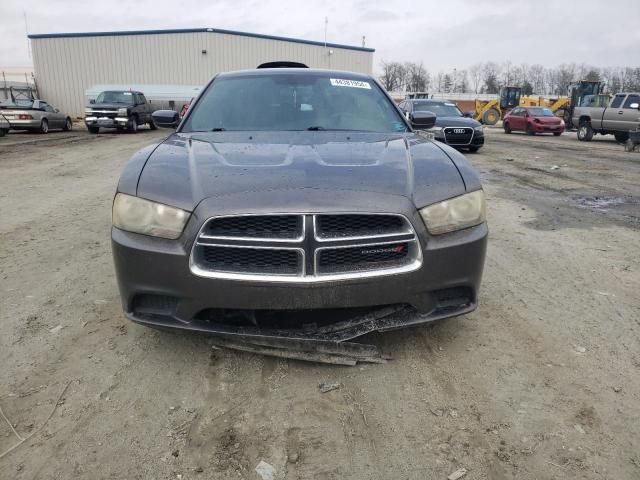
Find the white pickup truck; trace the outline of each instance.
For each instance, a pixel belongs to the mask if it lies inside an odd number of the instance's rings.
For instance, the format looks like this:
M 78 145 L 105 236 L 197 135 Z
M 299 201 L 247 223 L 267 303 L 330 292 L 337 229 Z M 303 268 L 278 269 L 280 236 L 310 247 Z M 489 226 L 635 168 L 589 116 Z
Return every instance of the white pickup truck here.
M 575 107 L 572 119 L 573 124 L 578 126 L 577 136 L 580 141 L 590 141 L 595 133 L 606 134 L 613 134 L 618 142 L 624 142 L 628 139 L 630 131 L 635 131 L 640 129 L 640 93 L 620 93 L 615 95 L 608 107 Z

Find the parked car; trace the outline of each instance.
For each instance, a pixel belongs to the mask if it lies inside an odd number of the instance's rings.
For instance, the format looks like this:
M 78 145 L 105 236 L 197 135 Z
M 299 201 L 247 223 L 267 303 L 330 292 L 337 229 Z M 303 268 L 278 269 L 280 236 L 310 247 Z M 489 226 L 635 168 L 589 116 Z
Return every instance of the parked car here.
M 0 138 L 8 133 L 10 129 L 10 125 L 7 119 L 0 112 Z
M 414 128 L 431 128 L 437 119 L 431 113 L 415 111 L 406 118 L 376 80 L 369 76 L 355 73 L 303 68 L 266 68 L 218 74 L 197 98 L 182 121 L 173 109 L 154 112 L 156 125 L 178 130 L 156 145 L 146 147 L 133 156 L 122 172 L 113 204 L 112 248 L 123 308 L 128 318 L 144 325 L 240 335 L 282 335 L 283 328 L 291 338 L 344 340 L 372 331 L 400 327 L 468 313 L 476 308 L 486 248 L 485 198 L 478 174 L 458 151 L 415 133 Z M 411 305 L 424 314 L 397 316 L 392 319 L 337 323 L 328 328 L 264 322 L 265 312 L 398 305 Z M 220 313 L 241 312 L 253 311 L 248 324 Z M 327 321 L 335 321 L 333 314 L 327 313 Z
M 183 105 L 180 112 L 179 117 L 181 119 L 185 116 L 189 109 L 192 102 L 193 102 L 193 98 L 187 103 L 183 104 Z
M 484 145 L 484 127 L 477 121 L 461 112 L 455 103 L 443 101 L 420 99 L 409 99 L 399 103 L 399 107 L 407 116 L 414 112 L 423 111 L 432 111 L 436 116 L 436 121 L 435 126 L 427 130 L 435 135 L 435 139 L 456 148 L 462 148 L 475 152 Z
M 515 131 L 523 131 L 530 135 L 534 135 L 540 133 L 553 133 L 554 136 L 559 136 L 564 132 L 565 126 L 564 122 L 561 118 L 556 116 L 549 108 L 541 107 L 516 107 L 507 114 L 503 120 L 503 126 L 505 133 L 509 134 Z
M 91 101 L 85 110 L 85 124 L 89 132 L 98 134 L 100 127 L 113 128 L 120 130 L 127 130 L 133 133 L 137 133 L 139 125 L 148 124 L 151 130 L 157 129 L 152 117 L 153 109 L 141 91 L 104 91 L 99 94 L 96 99 Z
M 626 142 L 629 137 L 629 132 L 637 130 L 640 126 L 640 93 L 620 93 L 615 95 L 608 107 L 575 107 L 573 115 L 573 123 L 578 126 L 577 136 L 580 141 L 590 141 L 596 133 L 603 134 L 613 134 L 618 142 Z
M 6 100 L 0 104 L 0 111 L 9 123 L 11 129 L 35 131 L 46 134 L 53 129 L 59 129 L 67 131 L 71 130 L 73 126 L 70 116 L 54 107 L 44 100 L 40 99 L 16 99 L 14 100 Z

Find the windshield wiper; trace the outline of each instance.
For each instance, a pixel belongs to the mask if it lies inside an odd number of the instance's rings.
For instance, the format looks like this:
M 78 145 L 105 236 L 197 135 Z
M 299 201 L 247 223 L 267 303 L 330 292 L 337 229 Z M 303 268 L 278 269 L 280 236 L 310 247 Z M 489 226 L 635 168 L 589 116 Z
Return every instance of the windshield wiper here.
M 209 131 L 216 132 L 226 131 L 226 129 L 222 127 L 217 127 L 213 128 Z
M 309 131 L 313 131 L 326 130 L 326 128 L 322 126 L 311 126 L 306 129 Z

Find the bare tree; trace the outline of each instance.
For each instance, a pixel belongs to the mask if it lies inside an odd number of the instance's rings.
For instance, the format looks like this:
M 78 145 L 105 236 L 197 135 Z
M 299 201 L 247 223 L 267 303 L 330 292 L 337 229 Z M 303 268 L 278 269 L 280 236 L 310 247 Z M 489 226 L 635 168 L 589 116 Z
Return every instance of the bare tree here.
M 538 64 L 534 64 L 528 68 L 528 79 L 532 86 L 533 92 L 540 95 L 546 93 L 544 67 Z
M 468 84 L 467 71 L 465 70 L 460 70 L 458 71 L 457 72 L 457 81 L 455 87 L 455 91 L 458 93 L 466 93 L 468 89 Z
M 423 65 L 411 62 L 402 64 L 398 62 L 381 62 L 382 74 L 379 79 L 387 90 L 407 89 L 413 91 L 425 91 L 431 86 L 436 92 L 459 93 L 471 90 L 477 93 L 498 93 L 501 86 L 521 86 L 525 94 L 550 95 L 568 95 L 568 85 L 580 80 L 601 81 L 606 84 L 609 93 L 617 93 L 621 91 L 640 91 L 640 66 L 599 68 L 592 65 L 570 63 L 547 68 L 539 64 L 522 64 L 515 66 L 509 61 L 499 65 L 494 62 L 475 63 L 467 70 L 454 70 L 446 73 L 442 71 L 431 77 Z
M 422 91 L 427 91 L 430 81 L 429 75 L 422 63 L 418 64 L 409 62 L 404 65 L 406 72 L 406 83 L 405 83 L 407 91 L 415 92 Z
M 381 61 L 382 73 L 379 78 L 379 79 L 386 91 L 396 91 L 401 89 L 404 85 L 404 66 L 398 62 L 393 62 Z
M 482 77 L 484 84 L 484 91 L 491 94 L 498 93 L 500 87 L 498 78 L 500 70 L 497 64 L 493 62 L 488 62 L 483 65 Z
M 473 87 L 474 93 L 478 93 L 481 86 L 483 75 L 482 76 L 483 69 L 483 65 L 480 63 L 478 63 L 473 65 L 469 68 L 469 72 L 471 80 L 471 83 Z
M 443 90 L 444 73 L 441 71 L 436 75 L 435 79 L 435 83 L 436 89 L 438 93 L 442 92 Z
M 510 61 L 505 61 L 502 66 L 503 78 L 503 85 L 506 86 L 512 86 L 512 65 Z

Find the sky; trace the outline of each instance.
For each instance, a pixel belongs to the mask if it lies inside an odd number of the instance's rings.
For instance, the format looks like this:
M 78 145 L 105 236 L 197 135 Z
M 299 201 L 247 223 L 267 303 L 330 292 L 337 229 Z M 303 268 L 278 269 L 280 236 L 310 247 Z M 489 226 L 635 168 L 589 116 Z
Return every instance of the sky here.
M 30 66 L 31 62 L 25 31 L 25 12 L 29 33 L 77 32 L 211 27 L 323 41 L 326 16 L 328 18 L 327 37 L 329 42 L 360 46 L 365 35 L 367 47 L 375 48 L 374 71 L 379 71 L 380 61 L 421 61 L 430 73 L 466 68 L 475 63 L 487 61 L 552 65 L 575 62 L 601 67 L 620 66 L 640 66 L 640 0 L 589 0 L 571 1 L 549 0 L 384 0 L 326 0 L 322 1 L 256 0 L 106 0 L 0 0 L 0 68 Z

